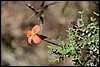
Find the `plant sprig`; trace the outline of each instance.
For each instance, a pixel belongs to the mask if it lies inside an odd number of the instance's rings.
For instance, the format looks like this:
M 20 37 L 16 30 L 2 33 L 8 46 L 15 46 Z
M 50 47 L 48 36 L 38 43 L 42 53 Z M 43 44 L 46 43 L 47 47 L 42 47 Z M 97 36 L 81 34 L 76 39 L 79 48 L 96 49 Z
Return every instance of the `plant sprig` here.
M 92 17 L 90 17 L 90 21 L 91 23 L 87 25 L 86 26 L 83 18 L 85 17 L 83 17 L 84 11 L 79 11 L 80 17 L 76 22 L 76 24 L 72 25 L 75 27 L 72 27 L 68 28 L 67 33 L 68 31 L 68 38 L 65 43 L 62 39 L 60 42 L 61 42 L 59 47 L 54 48 L 53 46 L 48 45 L 48 47 L 50 50 L 51 54 L 54 54 L 59 55 L 59 58 L 57 60 L 59 59 L 60 61 L 62 56 L 63 59 L 62 60 L 64 60 L 65 57 L 69 57 L 72 56 L 74 58 L 73 63 L 74 61 L 74 65 L 79 66 L 95 66 L 99 65 L 99 60 L 98 62 L 99 56 L 99 25 L 96 18 Z M 88 60 L 82 60 L 82 55 L 81 57 L 82 53 L 82 49 L 83 51 L 87 46 L 89 47 L 88 50 L 85 50 L 89 52 L 85 54 L 89 56 L 87 59 Z M 96 13 L 93 14 L 96 14 L 98 16 L 100 15 Z M 96 58 L 93 58 L 94 57 Z

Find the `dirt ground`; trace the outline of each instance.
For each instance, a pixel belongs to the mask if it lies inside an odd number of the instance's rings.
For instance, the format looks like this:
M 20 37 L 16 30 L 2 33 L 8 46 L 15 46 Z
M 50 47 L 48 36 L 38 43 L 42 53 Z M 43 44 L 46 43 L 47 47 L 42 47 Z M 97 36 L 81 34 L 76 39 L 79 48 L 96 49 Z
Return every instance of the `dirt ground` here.
M 49 45 L 49 43 L 42 41 L 43 42 L 37 45 L 34 44 L 30 45 L 29 44 L 27 41 L 27 37 L 26 36 L 23 32 L 23 30 L 30 30 L 34 25 L 39 24 L 39 21 L 37 20 L 37 16 L 35 16 L 30 19 L 28 18 L 33 15 L 34 12 L 30 9 L 26 7 L 25 3 L 28 3 L 32 5 L 36 9 L 40 9 L 41 7 L 42 1 L 2 1 L 1 4 L 1 65 L 4 66 L 73 66 L 72 60 L 71 56 L 70 58 L 66 58 L 64 61 L 52 64 L 50 64 L 49 65 L 48 60 L 51 56 L 47 53 L 48 50 L 47 45 Z M 84 16 L 85 16 L 85 21 L 87 24 L 89 20 L 88 16 L 89 18 L 92 14 L 92 11 L 98 11 L 98 8 L 96 4 L 92 1 L 57 1 L 58 3 L 55 4 L 48 7 L 48 11 L 47 9 L 44 13 L 44 22 L 43 27 L 42 34 L 51 38 L 58 39 L 59 36 L 61 36 L 64 41 L 67 39 L 67 33 L 66 31 L 68 26 L 71 26 L 71 21 L 75 21 L 79 16 L 78 11 L 83 10 L 88 10 Z M 46 0 L 45 5 L 51 3 L 56 1 L 48 1 L 47 1 Z M 62 13 L 63 11 L 63 15 Z

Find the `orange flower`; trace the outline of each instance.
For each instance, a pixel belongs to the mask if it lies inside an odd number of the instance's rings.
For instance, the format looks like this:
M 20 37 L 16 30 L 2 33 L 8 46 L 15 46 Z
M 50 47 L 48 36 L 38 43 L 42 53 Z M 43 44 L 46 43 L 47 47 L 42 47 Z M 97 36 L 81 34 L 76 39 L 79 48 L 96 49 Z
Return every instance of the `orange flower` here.
M 28 31 L 24 31 L 25 34 L 27 34 L 28 40 L 29 43 L 32 44 L 31 40 L 32 42 L 32 39 L 34 43 L 37 44 L 41 43 L 42 40 L 41 39 L 37 34 L 40 30 L 40 26 L 39 25 L 35 25 L 32 29 L 30 32 L 30 30 Z

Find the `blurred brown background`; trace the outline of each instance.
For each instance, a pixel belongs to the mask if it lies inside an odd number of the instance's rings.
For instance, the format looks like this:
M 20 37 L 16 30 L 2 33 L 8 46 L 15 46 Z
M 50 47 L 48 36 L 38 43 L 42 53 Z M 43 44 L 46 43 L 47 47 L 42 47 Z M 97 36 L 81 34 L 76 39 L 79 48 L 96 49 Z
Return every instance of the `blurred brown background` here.
M 34 12 L 30 9 L 26 7 L 25 3 L 28 3 L 32 5 L 35 9 L 39 9 L 41 4 L 42 4 L 42 1 L 1 1 L 1 66 L 35 66 L 33 65 L 38 66 L 72 66 L 73 64 L 71 60 L 73 59 L 71 58 L 66 58 L 64 61 L 52 64 L 50 64 L 48 63 L 48 59 L 52 57 L 47 53 L 48 49 L 47 46 L 49 43 L 43 41 L 41 44 L 37 45 L 34 44 L 30 45 L 29 44 L 27 41 L 27 37 L 26 36 L 23 32 L 23 30 L 28 30 L 32 28 L 35 24 L 39 24 L 37 20 L 37 17 L 34 16 L 34 17 L 27 21 L 27 20 Z M 42 34 L 52 38 L 58 39 L 59 36 L 61 36 L 64 41 L 67 39 L 67 33 L 66 31 L 68 26 L 71 26 L 71 21 L 73 21 L 80 17 L 79 16 L 78 11 L 83 10 L 87 10 L 84 16 L 85 22 L 88 23 L 89 19 L 88 17 L 92 16 L 92 11 L 94 11 L 98 12 L 99 8 L 98 9 L 98 5 L 96 5 L 94 1 L 56 1 L 59 3 L 57 3 L 53 5 L 49 6 L 48 11 L 47 9 L 44 13 L 44 22 L 43 27 Z M 50 3 L 55 2 L 55 1 L 45 1 L 45 5 Z M 62 13 L 63 11 L 63 15 Z

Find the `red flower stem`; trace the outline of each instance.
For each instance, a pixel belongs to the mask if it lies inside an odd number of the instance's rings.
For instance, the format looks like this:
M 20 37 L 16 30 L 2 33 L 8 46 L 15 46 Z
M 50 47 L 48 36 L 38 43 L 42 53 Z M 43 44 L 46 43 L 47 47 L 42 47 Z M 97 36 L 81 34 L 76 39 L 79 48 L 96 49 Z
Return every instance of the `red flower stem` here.
M 60 46 L 60 41 L 56 40 L 52 38 L 50 38 L 46 36 L 38 34 L 37 34 L 41 39 L 47 42 L 57 46 Z

